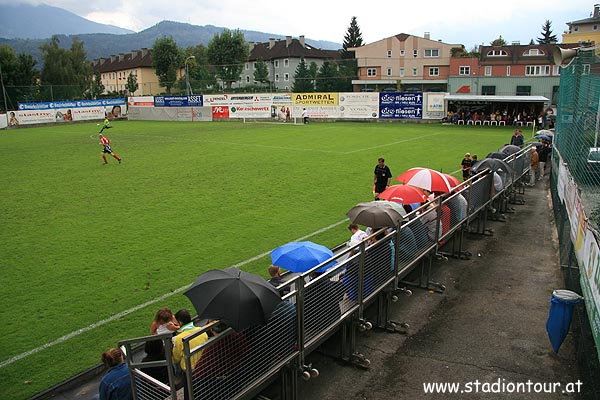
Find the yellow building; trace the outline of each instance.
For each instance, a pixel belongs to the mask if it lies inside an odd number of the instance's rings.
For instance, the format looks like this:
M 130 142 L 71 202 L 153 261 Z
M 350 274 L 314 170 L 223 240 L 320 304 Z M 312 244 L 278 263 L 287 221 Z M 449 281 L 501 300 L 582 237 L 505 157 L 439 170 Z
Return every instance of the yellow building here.
M 567 23 L 569 29 L 562 34 L 562 43 L 600 43 L 600 4 L 594 5 L 594 9 L 589 18 L 570 22 Z
M 159 85 L 159 80 L 152 66 L 152 60 L 151 49 L 143 48 L 140 50 L 135 50 L 130 53 L 124 54 L 114 55 L 109 58 L 101 58 L 92 61 L 92 66 L 95 74 L 100 74 L 102 82 L 105 88 L 104 93 L 113 92 L 122 92 L 130 96 L 157 95 L 162 93 L 166 90 L 165 87 Z M 137 76 L 138 89 L 133 93 L 128 93 L 126 88 L 127 80 L 130 74 Z

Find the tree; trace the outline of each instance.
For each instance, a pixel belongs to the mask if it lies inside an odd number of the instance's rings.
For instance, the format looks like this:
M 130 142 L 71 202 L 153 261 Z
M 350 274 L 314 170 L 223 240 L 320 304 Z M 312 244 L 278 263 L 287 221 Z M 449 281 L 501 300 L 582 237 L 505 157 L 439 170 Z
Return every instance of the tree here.
M 177 72 L 181 64 L 181 51 L 172 37 L 164 36 L 155 40 L 152 50 L 153 67 L 159 80 L 159 84 L 165 87 L 168 94 L 169 94 L 177 79 Z
M 301 59 L 301 61 L 298 65 L 295 71 L 293 84 L 291 88 L 292 92 L 300 92 L 298 93 L 307 92 L 314 92 L 315 88 L 313 79 L 307 66 L 304 59 Z
M 96 99 L 102 95 L 105 89 L 104 84 L 103 86 L 101 75 L 100 73 L 96 73 L 92 82 L 91 89 L 90 88 L 89 98 L 94 99 Z
M 186 58 L 192 55 L 196 58 L 188 66 L 188 71 L 190 75 L 190 84 L 193 92 L 202 92 L 209 88 L 216 86 L 217 81 L 214 69 L 210 67 L 208 56 L 208 48 L 200 43 L 198 46 L 187 48 L 185 52 Z
M 336 64 L 325 61 L 321 66 L 317 74 L 316 87 L 317 92 L 336 92 L 341 91 L 340 88 L 344 83 L 340 75 L 339 70 Z
M 499 38 L 496 39 L 491 42 L 490 43 L 491 46 L 507 46 L 508 44 L 505 39 L 504 40 L 500 34 Z
M 348 48 L 359 47 L 363 45 L 363 41 L 361 32 L 357 22 L 356 16 L 353 16 L 349 27 L 344 37 L 344 40 L 341 52 L 342 59 L 354 59 L 355 57 L 353 51 L 349 51 Z
M 51 85 L 51 93 L 42 93 L 43 97 L 50 98 L 71 99 L 83 97 L 85 93 L 89 90 L 90 77 L 92 74 L 92 68 L 90 64 L 87 60 L 83 42 L 78 38 L 74 38 L 70 49 L 64 49 L 59 46 L 60 42 L 57 36 L 53 36 L 48 43 L 45 43 L 40 46 L 44 66 L 41 72 L 41 80 L 43 85 Z
M 256 65 L 254 73 L 254 80 L 262 84 L 269 82 L 269 73 L 267 64 L 262 60 L 257 60 Z
M 128 76 L 127 80 L 126 89 L 129 95 L 132 95 L 138 90 L 139 86 L 137 82 L 137 75 L 130 73 Z
M 231 89 L 232 83 L 239 80 L 243 69 L 244 63 L 248 61 L 249 52 L 249 48 L 245 41 L 243 34 L 240 30 L 232 31 L 228 29 L 224 29 L 220 35 L 216 34 L 211 40 L 208 45 L 208 57 L 210 62 L 214 67 L 216 71 L 217 77 L 223 81 L 227 89 Z
M 552 34 L 551 24 L 551 20 L 546 20 L 544 24 L 542 26 L 542 30 L 541 32 L 542 36 L 537 38 L 538 45 L 539 44 L 552 44 L 557 43 L 557 36 Z

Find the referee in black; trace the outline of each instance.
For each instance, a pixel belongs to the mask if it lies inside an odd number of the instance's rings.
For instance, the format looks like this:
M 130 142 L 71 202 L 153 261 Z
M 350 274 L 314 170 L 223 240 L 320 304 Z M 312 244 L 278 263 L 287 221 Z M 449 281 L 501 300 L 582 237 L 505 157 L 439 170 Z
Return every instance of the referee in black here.
M 390 186 L 392 174 L 389 168 L 385 163 L 384 158 L 379 158 L 378 163 L 375 168 L 374 172 L 375 196 L 375 200 L 379 200 L 379 194 L 383 192 L 386 188 Z

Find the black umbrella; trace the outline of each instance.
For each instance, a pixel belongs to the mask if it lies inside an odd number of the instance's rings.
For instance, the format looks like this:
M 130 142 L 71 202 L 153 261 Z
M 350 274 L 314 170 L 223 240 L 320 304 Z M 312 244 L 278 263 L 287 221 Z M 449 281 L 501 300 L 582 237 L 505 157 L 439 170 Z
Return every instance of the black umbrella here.
M 502 159 L 490 158 L 485 159 L 477 162 L 472 166 L 472 170 L 475 172 L 483 171 L 481 170 L 488 168 L 494 172 L 503 172 L 507 174 L 512 174 L 512 167 Z
M 223 320 L 237 332 L 253 325 L 265 325 L 274 310 L 282 300 L 278 291 L 268 282 L 258 275 L 247 273 L 236 268 L 232 267 L 224 270 L 211 270 L 201 274 L 184 294 L 189 298 L 196 310 L 199 318 L 216 319 Z
M 506 145 L 499 149 L 499 152 L 504 153 L 510 155 L 518 152 L 522 149 L 518 146 L 508 144 L 510 145 Z
M 499 152 L 491 152 L 493 153 L 489 153 L 486 157 L 487 158 L 504 159 L 508 157 L 508 154 L 503 153 Z

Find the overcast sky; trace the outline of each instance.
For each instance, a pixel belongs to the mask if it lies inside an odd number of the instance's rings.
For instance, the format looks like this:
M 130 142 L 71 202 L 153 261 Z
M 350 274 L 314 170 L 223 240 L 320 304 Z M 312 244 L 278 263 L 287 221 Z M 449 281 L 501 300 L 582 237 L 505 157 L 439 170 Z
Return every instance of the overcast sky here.
M 145 29 L 163 20 L 169 20 L 197 25 L 212 25 L 234 29 L 243 29 L 296 37 L 304 34 L 307 39 L 324 40 L 342 43 L 352 17 L 356 16 L 364 41 L 369 43 L 401 33 L 423 36 L 424 32 L 431 32 L 431 39 L 463 44 L 469 49 L 482 43 L 486 45 L 501 35 L 508 42 L 519 41 L 522 45 L 539 36 L 546 19 L 552 21 L 552 30 L 560 42 L 568 22 L 588 18 L 593 10 L 594 2 L 579 0 L 505 0 L 497 2 L 487 2 L 479 0 L 398 0 L 373 2 L 353 0 L 338 1 L 318 0 L 290 1 L 238 0 L 119 0 L 93 2 L 84 0 L 20 0 L 31 4 L 43 3 L 62 8 L 93 21 L 138 31 Z M 19 0 L 0 0 L 0 4 L 13 4 Z

